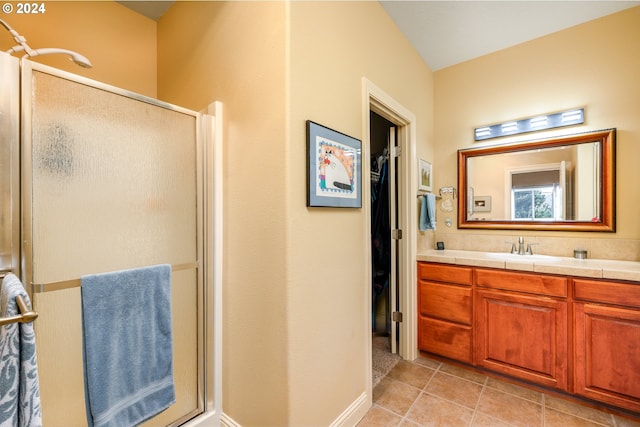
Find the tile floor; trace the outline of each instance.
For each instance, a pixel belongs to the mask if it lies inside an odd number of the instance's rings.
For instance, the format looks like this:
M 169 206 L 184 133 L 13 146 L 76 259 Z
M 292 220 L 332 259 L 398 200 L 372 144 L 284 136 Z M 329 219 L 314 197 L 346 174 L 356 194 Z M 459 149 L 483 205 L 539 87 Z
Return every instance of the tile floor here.
M 373 389 L 373 405 L 357 427 L 418 427 L 423 426 L 446 427 L 460 426 L 489 427 L 527 426 L 544 427 L 640 427 L 640 419 L 634 420 L 611 414 L 565 400 L 548 394 L 535 391 L 489 377 L 480 373 L 444 363 L 428 358 L 420 357 L 412 362 L 400 361 Z

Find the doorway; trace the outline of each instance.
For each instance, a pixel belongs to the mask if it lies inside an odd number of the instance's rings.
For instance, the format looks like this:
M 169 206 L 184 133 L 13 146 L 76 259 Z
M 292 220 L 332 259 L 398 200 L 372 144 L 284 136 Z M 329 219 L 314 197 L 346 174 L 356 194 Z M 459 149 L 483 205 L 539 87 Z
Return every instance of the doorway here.
M 363 175 L 366 179 L 370 174 L 370 166 L 368 162 L 371 157 L 370 132 L 371 111 L 394 124 L 398 149 L 397 156 L 397 199 L 397 219 L 402 238 L 397 240 L 397 251 L 396 263 L 398 282 L 398 290 L 397 299 L 400 310 L 396 316 L 398 333 L 397 342 L 397 356 L 407 360 L 413 360 L 417 355 L 417 320 L 415 304 L 417 300 L 417 272 L 415 262 L 417 239 L 417 210 L 415 194 L 417 193 L 416 132 L 416 117 L 413 113 L 364 76 L 362 82 L 363 156 Z M 368 377 L 366 395 L 370 405 L 372 400 L 373 382 L 372 302 L 373 264 L 369 253 L 363 272 L 366 278 L 366 303 L 370 308 L 364 312 L 365 357 L 363 361 L 366 377 Z M 363 232 L 371 239 L 371 217 L 370 186 L 368 182 L 363 188 L 364 204 L 366 219 Z
M 398 215 L 398 154 L 397 126 L 377 113 L 370 111 L 370 173 L 371 255 L 372 341 L 372 372 L 374 385 L 391 370 L 400 358 L 398 354 L 399 331 L 397 314 L 400 310 L 397 297 L 399 280 L 398 273 Z

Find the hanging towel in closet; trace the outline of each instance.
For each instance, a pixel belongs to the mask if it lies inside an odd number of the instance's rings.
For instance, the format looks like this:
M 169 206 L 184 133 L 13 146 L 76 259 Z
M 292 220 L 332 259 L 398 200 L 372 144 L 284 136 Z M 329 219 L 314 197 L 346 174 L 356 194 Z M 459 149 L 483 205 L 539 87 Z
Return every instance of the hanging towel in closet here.
M 158 265 L 134 269 L 84 276 L 80 279 L 82 283 L 83 355 L 88 426 L 100 426 L 117 427 L 137 425 L 163 411 L 175 402 L 173 371 L 173 353 L 171 299 L 171 265 Z
M 434 194 L 430 193 L 427 193 L 422 196 L 422 201 L 420 215 L 419 227 L 420 231 L 432 230 L 436 230 L 436 214 L 435 216 L 436 208 L 436 198 Z
M 0 427 L 42 427 L 35 335 L 33 325 L 30 321 L 29 323 L 16 323 L 0 326 Z M 19 315 L 19 310 L 15 300 L 18 295 L 22 296 L 28 307 L 32 307 L 26 291 L 18 278 L 13 274 L 7 274 L 3 280 L 0 291 L 0 317 L 9 317 Z

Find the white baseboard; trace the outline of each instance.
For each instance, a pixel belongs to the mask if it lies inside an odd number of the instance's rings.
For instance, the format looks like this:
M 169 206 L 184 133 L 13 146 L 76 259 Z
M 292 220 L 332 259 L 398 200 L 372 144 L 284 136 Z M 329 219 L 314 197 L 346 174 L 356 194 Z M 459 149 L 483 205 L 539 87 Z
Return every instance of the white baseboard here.
M 366 393 L 362 393 L 347 409 L 330 424 L 330 427 L 354 427 L 363 418 L 369 409 L 368 399 Z M 220 427 L 243 427 L 223 412 L 220 416 Z M 195 424 L 194 427 L 198 425 L 203 427 L 208 426 L 207 421 L 203 419 L 201 423 Z
M 356 426 L 359 421 L 363 418 L 369 409 L 370 405 L 367 398 L 366 392 L 363 392 L 343 413 L 330 424 L 330 427 L 351 427 Z
M 231 418 L 223 412 L 221 415 L 220 420 L 220 425 L 223 427 L 241 427 L 241 425 L 236 422 Z

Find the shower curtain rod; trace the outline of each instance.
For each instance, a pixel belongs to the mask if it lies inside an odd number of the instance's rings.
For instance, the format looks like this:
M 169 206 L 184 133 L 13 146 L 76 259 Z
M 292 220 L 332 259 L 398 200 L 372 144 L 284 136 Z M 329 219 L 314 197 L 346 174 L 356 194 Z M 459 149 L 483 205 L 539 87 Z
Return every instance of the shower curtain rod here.
M 32 284 L 32 293 L 42 293 L 72 288 L 81 287 L 81 279 L 73 279 L 69 280 L 39 284 Z M 195 269 L 199 268 L 199 262 L 192 262 L 194 263 L 189 263 L 172 265 L 171 268 L 172 272 L 180 271 L 185 270 Z
M 23 297 L 19 295 L 15 299 L 19 310 L 21 314 L 19 315 L 4 318 L 0 318 L 0 326 L 15 323 L 29 323 L 34 321 L 38 317 L 38 313 L 35 312 L 29 309 Z

